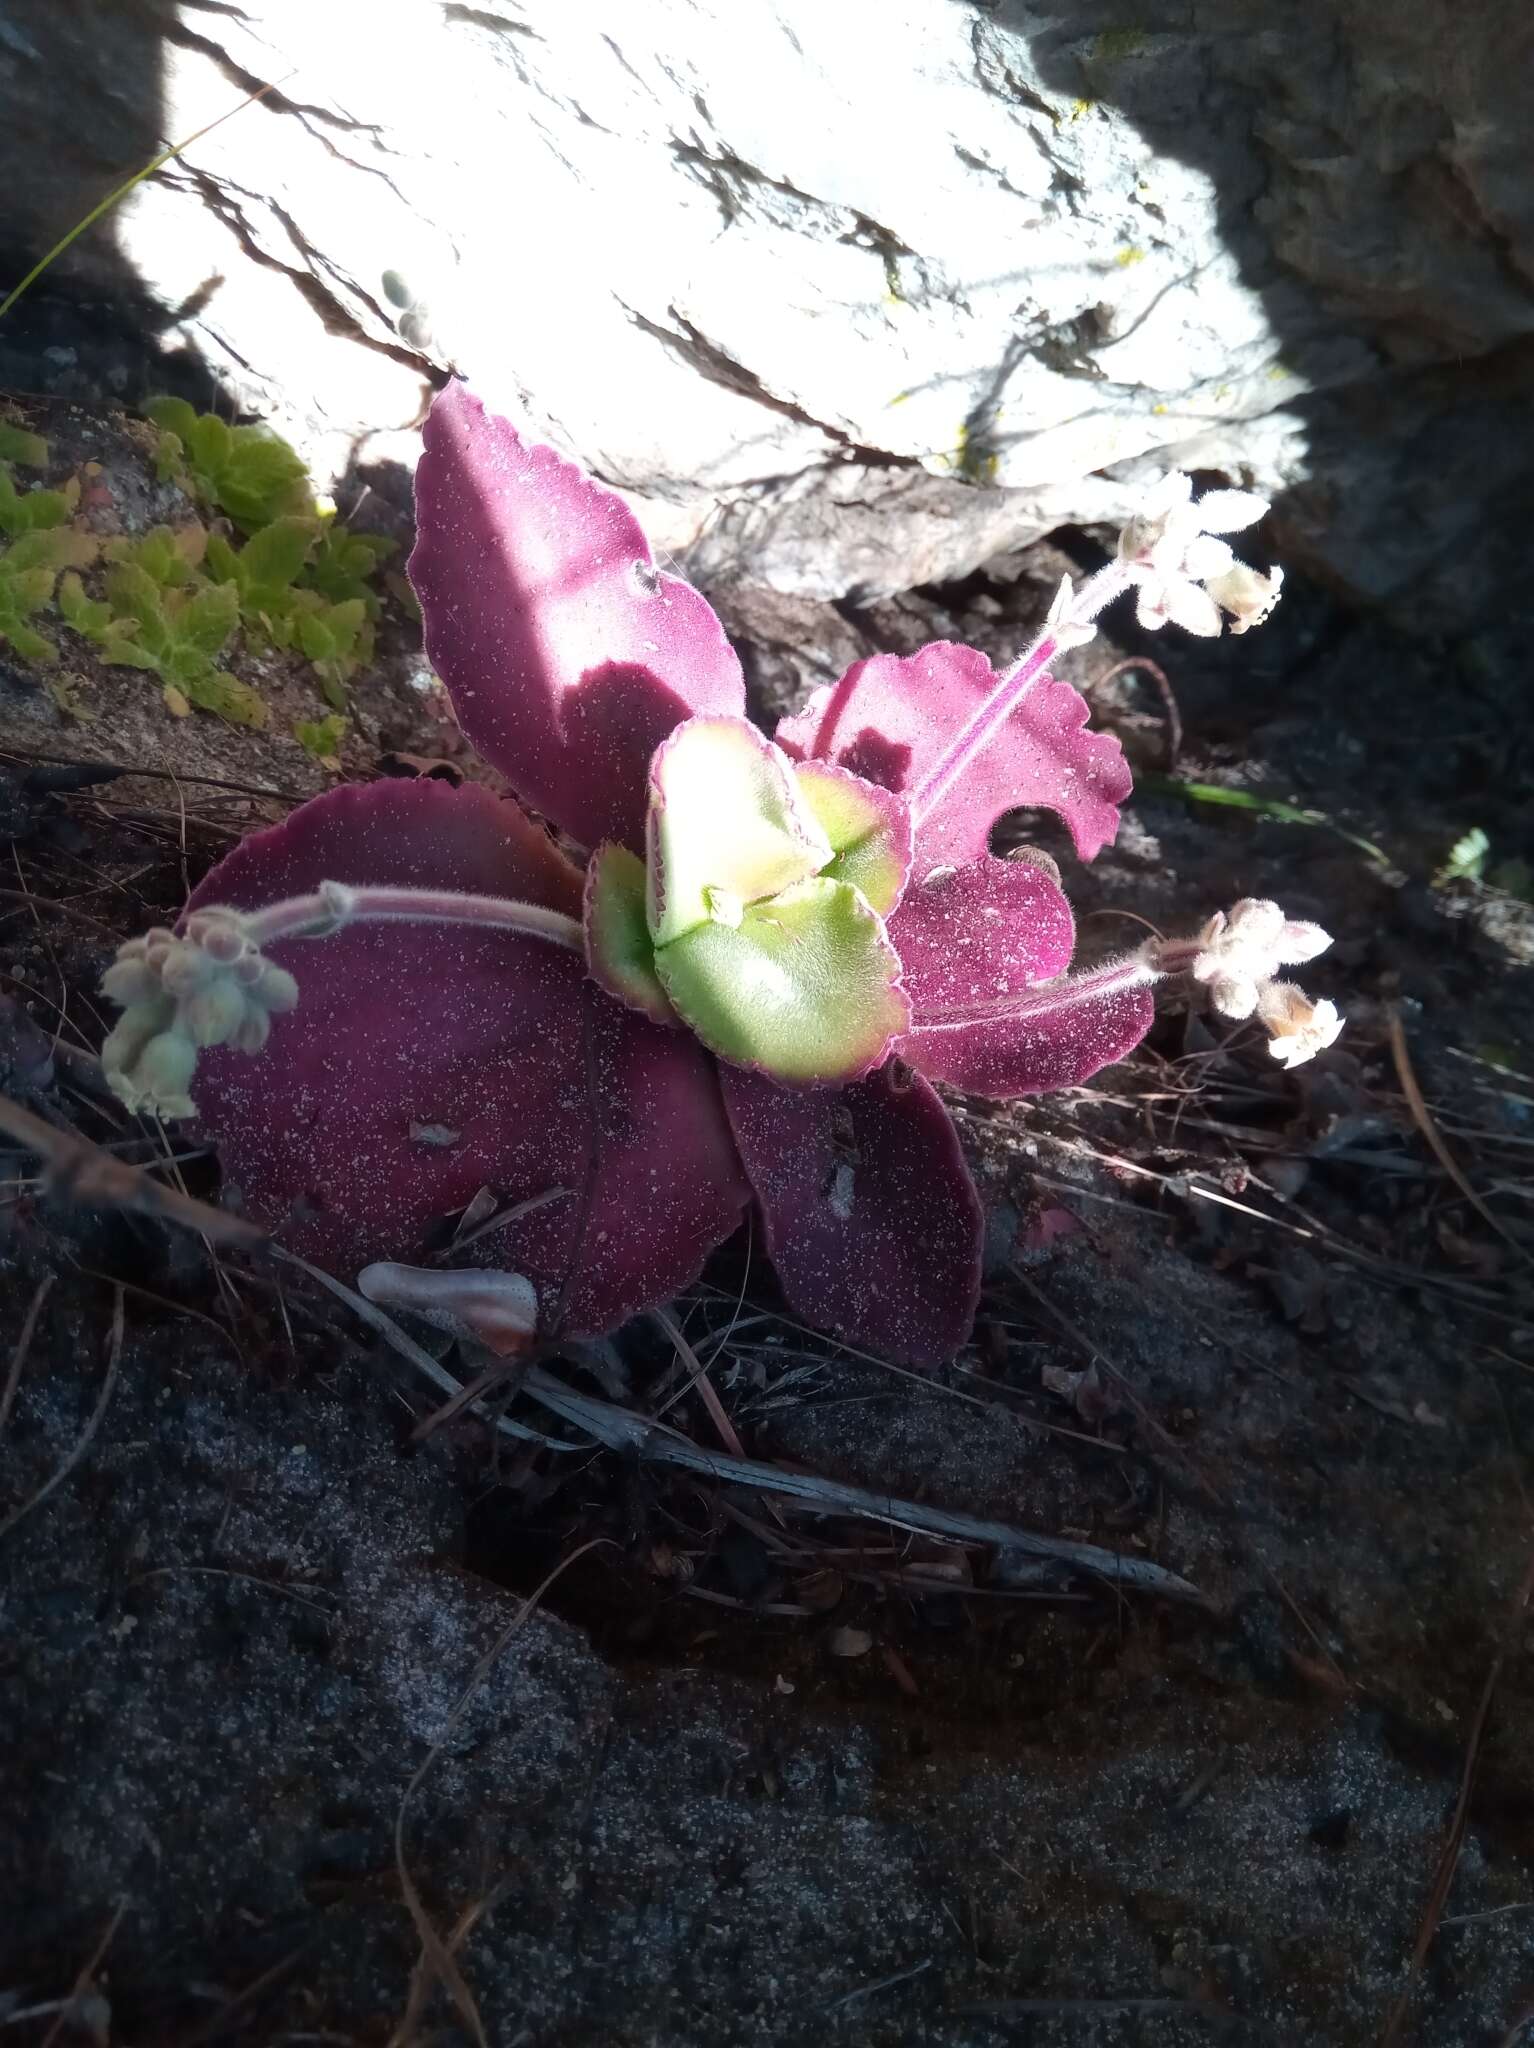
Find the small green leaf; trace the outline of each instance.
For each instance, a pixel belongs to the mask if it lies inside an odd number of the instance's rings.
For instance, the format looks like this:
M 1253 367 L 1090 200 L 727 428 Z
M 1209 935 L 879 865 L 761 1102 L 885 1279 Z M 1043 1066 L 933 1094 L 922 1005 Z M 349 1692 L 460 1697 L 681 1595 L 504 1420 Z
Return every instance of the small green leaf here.
M 379 610 L 379 600 L 369 583 L 379 565 L 395 551 L 396 544 L 382 535 L 354 534 L 333 520 L 325 529 L 306 574 L 306 581 L 332 603 L 362 598 L 373 616 Z
M 232 446 L 232 430 L 214 414 L 194 415 L 187 426 L 174 428 L 184 442 L 194 468 L 216 484 L 221 477 L 230 458 Z
M 162 431 L 158 436 L 155 453 L 155 472 L 157 481 L 163 484 L 181 478 L 184 469 L 185 457 L 184 446 L 179 436 L 169 431 Z
M 242 529 L 252 533 L 283 516 L 313 514 L 313 495 L 304 462 L 288 444 L 264 427 L 248 426 L 233 429 L 227 458 L 218 475 L 216 493 L 219 504 Z
M 909 1024 L 909 1006 L 899 986 L 900 964 L 879 918 L 852 885 L 819 877 L 792 885 L 770 900 L 746 907 L 739 924 L 702 923 L 655 952 L 655 968 L 672 1004 L 705 1044 L 721 1056 L 792 1085 L 840 1082 L 865 1074 L 882 1061 L 891 1043 Z
M 5 559 L 13 570 L 43 567 L 55 570 L 88 566 L 95 558 L 97 543 L 93 536 L 66 528 L 26 532 L 9 549 Z
M 196 592 L 176 622 L 177 639 L 209 660 L 220 652 L 237 624 L 239 615 L 239 593 L 235 583 L 210 584 Z
M 7 558 L 4 590 L 7 607 L 19 616 L 25 616 L 41 608 L 49 602 L 54 592 L 55 573 L 51 567 L 13 566 Z
M 206 538 L 205 561 L 208 572 L 219 583 L 234 581 L 243 588 L 244 574 L 240 558 L 225 537 L 215 532 L 210 532 Z
M 170 627 L 158 586 L 136 562 L 122 562 L 109 569 L 105 581 L 106 596 L 116 618 L 133 620 L 137 624 L 139 641 L 144 648 L 155 654 L 168 650 L 171 639 Z
M 315 542 L 318 528 L 313 520 L 290 516 L 275 520 L 255 532 L 240 551 L 242 583 L 251 590 L 283 590 L 295 583 Z
M 315 662 L 333 660 L 339 650 L 327 624 L 318 615 L 308 614 L 299 616 L 296 622 L 298 643 L 305 655 Z
M 797 789 L 788 759 L 745 719 L 704 715 L 685 720 L 657 749 L 651 763 L 648 832 L 648 918 L 654 942 L 660 948 L 719 914 L 722 901 L 729 896 L 743 905 L 762 900 L 819 872 L 832 857 L 832 847 Z
M 105 603 L 88 598 L 78 573 L 70 569 L 60 579 L 57 595 L 59 609 L 67 624 L 87 638 L 96 639 L 105 633 L 111 622 L 111 608 Z
M 348 720 L 344 715 L 332 714 L 323 719 L 315 721 L 298 721 L 294 727 L 294 736 L 310 755 L 325 764 L 336 765 L 339 748 L 348 730 Z
M 189 447 L 198 416 L 194 408 L 184 399 L 168 396 L 157 396 L 146 401 L 143 410 L 146 417 L 165 432 L 175 435 L 183 445 Z
M 49 529 L 61 526 L 71 517 L 78 498 L 78 486 L 72 495 L 67 489 L 37 489 L 16 495 L 8 508 L 10 520 L 2 521 L 12 533 Z
M 45 468 L 50 460 L 48 443 L 40 436 L 8 422 L 0 421 L 0 460 L 18 463 L 25 467 Z
M 1490 840 L 1482 827 L 1471 827 L 1450 848 L 1447 858 L 1436 879 L 1442 881 L 1459 879 L 1480 880 L 1484 872 L 1486 860 L 1490 852 Z
M 335 664 L 321 664 L 317 671 L 321 695 L 326 703 L 337 711 L 346 710 L 349 701 L 344 679 L 339 673 Z
M 613 842 L 605 842 L 594 851 L 587 868 L 584 910 L 585 943 L 588 968 L 594 980 L 618 1000 L 661 1023 L 676 1023 L 676 1013 L 658 976 L 646 918 L 646 878 L 644 865 L 633 852 Z
M 8 641 L 17 655 L 30 662 L 50 663 L 58 660 L 58 650 L 54 643 L 20 621 L 7 619 L 0 613 L 0 637 Z
M 337 654 L 343 658 L 349 656 L 356 650 L 359 637 L 366 627 L 368 614 L 365 601 L 359 598 L 347 600 L 334 604 L 322 615 Z
M 260 729 L 266 726 L 268 718 L 266 705 L 253 688 L 226 672 L 213 672 L 185 683 L 186 695 L 196 707 L 213 713 L 238 726 Z
M 139 645 L 133 634 L 136 630 L 133 620 L 114 621 L 103 635 L 100 644 L 102 661 L 108 665 L 125 666 L 148 671 L 159 671 L 163 657 Z

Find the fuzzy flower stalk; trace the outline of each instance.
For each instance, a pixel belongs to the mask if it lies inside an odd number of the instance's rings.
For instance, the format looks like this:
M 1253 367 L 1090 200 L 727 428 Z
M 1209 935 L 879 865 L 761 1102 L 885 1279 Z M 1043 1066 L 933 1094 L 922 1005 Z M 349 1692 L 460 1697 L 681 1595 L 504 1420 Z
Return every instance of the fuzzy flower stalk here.
M 750 1208 L 789 1305 L 807 1320 L 902 1363 L 936 1364 L 964 1342 L 978 1297 L 982 1218 L 976 1189 L 935 1083 L 1000 1100 L 1076 1085 L 1133 1048 L 1150 1028 L 1155 985 L 1179 977 L 1229 1018 L 1259 1017 L 1287 1067 L 1330 1044 L 1341 1020 L 1279 974 L 1324 949 L 1327 934 L 1264 901 L 1241 901 L 1190 936 L 1076 970 L 1074 920 L 1052 862 L 993 856 L 992 826 L 1016 806 L 1052 808 L 1086 860 L 1112 840 L 1131 780 L 1117 740 L 1087 729 L 1087 706 L 1048 664 L 1091 636 L 1104 605 L 1132 591 L 1143 623 L 1243 631 L 1272 608 L 1279 580 L 1237 563 L 1222 538 L 1262 516 L 1262 500 L 1168 481 L 1094 578 L 1062 588 L 1035 643 L 1000 676 L 978 651 L 946 643 L 859 662 L 767 737 L 747 720 L 739 661 L 702 595 L 659 569 L 624 502 L 453 386 L 435 402 L 417 480 L 418 543 L 410 565 L 431 658 L 473 743 L 515 795 L 425 781 L 336 788 L 241 843 L 197 889 L 179 925 L 126 945 L 102 985 L 123 1012 L 102 1053 L 110 1082 L 130 1108 L 178 1117 L 199 1113 L 247 1207 L 307 1259 L 499 1345 L 600 1334 L 685 1288 Z

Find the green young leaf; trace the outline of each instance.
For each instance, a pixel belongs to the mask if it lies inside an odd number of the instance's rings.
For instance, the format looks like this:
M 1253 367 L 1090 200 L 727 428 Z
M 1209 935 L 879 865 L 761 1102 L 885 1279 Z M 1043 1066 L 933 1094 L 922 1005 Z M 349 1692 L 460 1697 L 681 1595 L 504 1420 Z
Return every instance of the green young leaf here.
M 217 475 L 215 493 L 218 503 L 244 531 L 253 533 L 280 517 L 313 514 L 313 494 L 304 462 L 288 444 L 262 426 L 245 426 L 232 429 L 227 457 Z
M 319 530 L 313 520 L 290 516 L 269 522 L 251 536 L 239 553 L 238 579 L 252 609 L 280 608 L 280 598 L 297 581 Z
M 30 468 L 45 468 L 50 460 L 48 443 L 41 436 L 8 422 L 0 421 L 0 461 L 14 462 Z
M 294 727 L 294 736 L 310 755 L 325 764 L 336 764 L 338 751 L 348 729 L 348 720 L 344 715 L 332 714 L 323 719 L 314 721 L 298 721 Z
M 112 621 L 111 608 L 107 603 L 90 599 L 77 572 L 69 570 L 61 577 L 57 592 L 58 607 L 67 624 L 87 639 L 98 640 L 105 634 Z
M 296 621 L 298 645 L 309 659 L 316 662 L 333 660 L 339 651 L 327 623 L 315 613 L 301 614 Z
M 185 427 L 178 426 L 174 429 L 183 441 L 195 471 L 215 482 L 221 477 L 230 458 L 232 447 L 232 429 L 214 414 L 195 415 Z
M 738 925 L 703 922 L 655 952 L 655 969 L 674 1007 L 705 1044 L 726 1060 L 755 1068 L 788 1085 L 844 1082 L 870 1071 L 883 1060 L 892 1041 L 909 1026 L 910 1008 L 899 985 L 900 963 L 877 915 L 850 884 L 817 877 L 794 884 L 768 901 L 746 907 Z
M 135 563 L 119 563 L 108 571 L 105 581 L 106 597 L 116 620 L 131 623 L 135 630 L 133 636 L 137 653 L 150 656 L 148 661 L 129 655 L 120 657 L 135 666 L 151 666 L 171 648 L 173 635 L 160 591 L 149 575 Z
M 73 514 L 79 498 L 79 485 L 76 479 L 61 489 L 36 489 L 18 493 L 7 470 L 0 465 L 0 531 L 10 537 L 63 525 Z
M 166 590 L 185 586 L 193 580 L 196 565 L 202 558 L 207 536 L 200 522 L 193 521 L 189 527 L 177 530 L 165 525 L 155 527 L 137 538 L 109 542 L 106 551 L 110 560 L 136 566 L 159 587 Z
M 169 431 L 162 431 L 158 436 L 155 453 L 155 476 L 160 483 L 167 483 L 182 477 L 185 465 L 185 448 L 179 436 Z
M 613 842 L 605 842 L 592 854 L 587 870 L 584 909 L 585 944 L 588 968 L 597 984 L 623 1003 L 661 1023 L 675 1023 L 676 1013 L 658 976 L 646 916 L 646 877 L 644 864 L 629 850 Z
M 159 396 L 147 400 L 143 408 L 145 416 L 163 431 L 175 435 L 182 445 L 189 448 L 198 417 L 194 408 L 184 399 L 168 396 Z
M 832 857 L 832 847 L 799 792 L 787 758 L 745 719 L 702 715 L 685 720 L 657 749 L 651 763 L 648 832 L 648 917 L 654 943 L 660 948 L 715 917 L 738 921 L 739 910 L 818 873 Z
M 54 570 L 87 567 L 95 558 L 98 544 L 93 536 L 66 527 L 24 533 L 10 548 L 7 558 L 13 569 L 47 568 Z
M 194 650 L 209 663 L 222 649 L 239 620 L 239 593 L 235 583 L 209 584 L 195 593 L 175 621 L 176 639 L 184 646 Z
M 244 575 L 239 556 L 225 537 L 215 532 L 209 532 L 206 543 L 205 562 L 209 574 L 219 583 L 233 581 L 243 589 Z
M 857 886 L 879 915 L 888 917 L 899 904 L 911 863 L 912 830 L 908 808 L 899 797 L 828 762 L 810 761 L 795 764 L 794 771 L 799 790 L 834 850 L 835 857 L 822 872 L 826 877 Z
M 379 565 L 395 552 L 396 543 L 382 535 L 353 533 L 334 520 L 326 526 L 306 574 L 306 581 L 332 604 L 357 599 L 364 601 L 370 616 L 377 616 L 381 603 L 370 582 Z
M 54 643 L 18 619 L 9 619 L 0 608 L 0 639 L 8 641 L 17 655 L 30 662 L 47 663 L 58 661 L 58 649 Z
M 137 623 L 130 619 L 113 620 L 102 635 L 99 643 L 102 661 L 108 665 L 130 667 L 142 670 L 159 672 L 164 658 L 164 652 L 151 652 L 137 642 Z
M 344 660 L 355 653 L 368 622 L 368 614 L 365 600 L 357 598 L 333 604 L 322 616 L 337 655 Z
M 35 565 L 17 559 L 19 550 L 24 552 L 24 543 L 18 543 L 0 556 L 0 640 L 8 641 L 15 653 L 29 661 L 50 661 L 57 658 L 56 647 L 28 623 L 30 617 L 48 603 L 53 593 L 55 573 L 51 567 Z
M 268 720 L 267 706 L 254 689 L 226 672 L 210 672 L 196 678 L 188 679 L 183 685 L 187 698 L 196 707 L 214 713 L 232 724 L 257 729 L 265 728 Z
M 40 612 L 53 594 L 53 566 L 34 558 L 46 535 L 28 535 L 0 555 L 0 636 L 26 662 L 57 662 L 57 648 L 28 622 L 34 612 Z
M 1459 879 L 1480 880 L 1483 875 L 1487 858 L 1490 852 L 1490 839 L 1482 827 L 1469 828 L 1450 848 L 1447 859 L 1435 878 L 1440 882 Z

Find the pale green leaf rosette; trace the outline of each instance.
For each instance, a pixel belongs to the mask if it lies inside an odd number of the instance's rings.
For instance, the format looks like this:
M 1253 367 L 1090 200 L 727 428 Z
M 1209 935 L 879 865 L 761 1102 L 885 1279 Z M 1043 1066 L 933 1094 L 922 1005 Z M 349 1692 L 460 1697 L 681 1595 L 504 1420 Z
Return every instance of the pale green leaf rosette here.
M 822 871 L 834 850 L 798 790 L 787 758 L 744 719 L 704 715 L 684 721 L 656 751 L 650 768 L 648 916 L 653 943 L 660 949 L 712 916 L 730 913 L 731 899 L 741 905 L 757 902 Z
M 910 1020 L 899 960 L 886 935 L 881 911 L 898 900 L 909 858 L 909 827 L 903 805 L 838 769 L 807 774 L 744 720 L 706 715 L 687 720 L 658 748 L 651 765 L 646 912 L 653 973 L 672 1009 L 717 1055 L 795 1086 L 844 1082 L 874 1069 Z M 594 976 L 622 999 L 644 1008 L 646 963 L 633 912 L 634 868 L 601 849 L 587 899 L 587 949 Z
M 909 1006 L 899 986 L 900 963 L 884 932 L 882 920 L 853 885 L 817 876 L 743 909 L 739 924 L 706 921 L 655 953 L 655 967 L 674 1006 L 706 1046 L 722 1057 L 793 1085 L 841 1082 L 866 1074 L 881 1063 L 891 1041 L 909 1026 Z

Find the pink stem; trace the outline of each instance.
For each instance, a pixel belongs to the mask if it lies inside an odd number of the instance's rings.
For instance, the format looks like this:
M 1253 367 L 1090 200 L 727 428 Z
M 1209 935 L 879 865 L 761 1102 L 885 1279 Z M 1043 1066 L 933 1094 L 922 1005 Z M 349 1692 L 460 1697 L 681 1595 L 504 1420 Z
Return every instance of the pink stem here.
M 1007 722 L 1061 648 L 1053 625 L 1040 635 L 998 681 L 996 686 L 910 795 L 913 823 L 919 826 L 975 758 Z M 1120 563 L 1111 562 L 1090 579 L 1077 594 L 1064 625 L 1086 625 L 1130 583 Z
M 480 926 L 540 938 L 580 953 L 583 949 L 582 927 L 576 920 L 543 906 L 512 900 L 395 886 L 358 887 L 326 882 L 315 894 L 288 899 L 251 914 L 235 913 L 252 943 L 260 950 L 286 939 L 327 936 L 355 922 L 408 922 Z
M 1026 992 L 1023 996 L 972 1010 L 924 1014 L 915 1022 L 919 1033 L 950 1030 L 969 1030 L 977 1025 L 1052 1014 L 1081 1002 L 1155 983 L 1185 964 L 1178 958 L 1170 968 L 1140 952 L 1076 975 L 1068 975 Z

